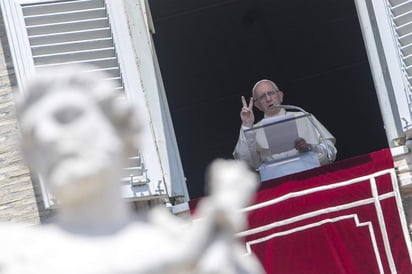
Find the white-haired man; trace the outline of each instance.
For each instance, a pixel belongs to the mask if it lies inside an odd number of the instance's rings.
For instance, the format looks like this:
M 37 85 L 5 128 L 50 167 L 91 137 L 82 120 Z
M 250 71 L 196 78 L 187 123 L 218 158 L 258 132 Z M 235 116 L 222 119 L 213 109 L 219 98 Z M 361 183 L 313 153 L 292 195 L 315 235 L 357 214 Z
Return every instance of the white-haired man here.
M 233 153 L 234 157 L 246 161 L 252 168 L 259 168 L 262 164 L 270 162 L 274 160 L 281 159 L 291 156 L 311 151 L 316 153 L 321 166 L 330 163 L 336 159 L 337 150 L 335 147 L 335 137 L 312 115 L 311 120 L 307 118 L 296 119 L 297 123 L 298 137 L 294 142 L 294 149 L 273 155 L 268 148 L 268 143 L 262 130 L 247 130 L 255 127 L 260 126 L 262 121 L 255 124 L 255 118 L 253 112 L 253 105 L 264 113 L 264 118 L 273 117 L 290 114 L 297 116 L 305 114 L 300 111 L 287 111 L 285 108 L 279 107 L 283 101 L 284 94 L 273 81 L 264 79 L 257 82 L 252 89 L 252 96 L 248 103 L 244 96 L 240 97 L 243 105 L 240 113 L 240 117 L 242 122 L 239 138 Z

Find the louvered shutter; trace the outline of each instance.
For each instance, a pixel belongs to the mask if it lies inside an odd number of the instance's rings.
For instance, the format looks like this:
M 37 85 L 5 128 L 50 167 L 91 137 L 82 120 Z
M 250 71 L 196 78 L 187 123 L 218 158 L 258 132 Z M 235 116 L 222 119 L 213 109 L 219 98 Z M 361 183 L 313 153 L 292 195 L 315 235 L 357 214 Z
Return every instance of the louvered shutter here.
M 402 146 L 405 140 L 405 136 L 412 134 L 412 24 L 412 0 L 355 0 L 356 5 L 368 55 L 372 73 L 374 78 L 375 84 L 389 144 L 391 148 Z
M 139 75 L 134 59 L 129 37 L 119 32 L 127 33 L 127 26 L 124 20 L 124 14 L 116 14 L 121 4 L 116 1 L 112 3 L 108 0 L 77 0 L 55 1 L 28 1 L 2 0 L 1 5 L 10 45 L 14 49 L 12 53 L 19 85 L 23 87 L 25 79 L 41 67 L 53 67 L 73 63 L 90 63 L 109 73 L 111 79 L 117 82 L 116 88 L 121 96 L 126 96 L 138 109 L 141 116 L 150 122 L 150 118 L 143 93 L 140 86 Z M 146 130 L 142 138 L 143 148 L 133 157 L 129 159 L 129 163 L 124 169 L 124 176 L 121 183 L 124 197 L 134 200 L 168 199 L 167 190 L 164 182 L 154 136 L 152 131 Z M 42 183 L 43 193 L 46 207 L 53 206 L 54 202 Z
M 402 75 L 404 79 L 404 97 L 409 109 L 409 116 L 403 114 L 401 118 L 406 119 L 404 126 L 404 130 L 408 130 L 412 128 L 411 118 L 412 102 L 412 1 L 408 0 L 394 0 L 386 2 L 387 12 L 390 22 L 392 25 L 392 33 L 394 38 L 394 42 L 399 55 L 399 59 Z
M 89 63 L 96 66 L 110 74 L 117 84 L 116 88 L 122 91 L 123 87 L 119 65 L 113 40 L 108 16 L 107 15 L 105 4 L 103 0 L 94 0 L 90 1 L 64 1 L 52 3 L 40 4 L 27 4 L 22 6 L 22 8 L 35 68 L 48 67 L 53 67 L 73 63 Z

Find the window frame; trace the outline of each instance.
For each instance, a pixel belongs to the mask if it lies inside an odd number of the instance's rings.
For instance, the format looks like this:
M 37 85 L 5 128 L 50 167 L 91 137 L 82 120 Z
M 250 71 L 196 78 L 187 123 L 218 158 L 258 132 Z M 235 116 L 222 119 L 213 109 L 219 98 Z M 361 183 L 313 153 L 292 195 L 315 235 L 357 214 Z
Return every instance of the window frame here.
M 155 73 L 147 77 L 141 77 L 145 70 L 138 66 L 138 59 L 136 55 L 136 39 L 132 41 L 125 10 L 122 1 L 112 0 L 105 0 L 107 11 L 112 29 L 113 39 L 116 46 L 120 69 L 122 73 L 126 94 L 139 114 L 143 121 L 147 122 L 147 130 L 142 132 L 141 141 L 142 146 L 140 152 L 143 156 L 149 179 L 148 186 L 142 187 L 122 186 L 123 197 L 135 200 L 161 199 L 168 198 L 170 194 L 184 197 L 185 202 L 189 200 L 176 143 L 175 143 L 177 155 L 173 156 L 180 162 L 171 166 L 170 152 L 168 147 L 164 146 L 159 150 L 159 143 L 164 144 L 168 142 L 167 137 L 172 137 L 172 146 L 174 135 L 170 120 L 166 119 L 171 115 L 160 114 L 162 118 L 152 119 L 153 110 L 148 109 L 158 103 L 168 106 L 164 100 L 160 102 L 158 98 L 166 98 L 160 91 L 151 89 L 149 93 L 144 88 L 144 83 L 149 81 L 156 83 L 156 89 L 159 85 L 159 77 Z M 24 81 L 35 73 L 35 67 L 22 11 L 22 5 L 29 4 L 59 2 L 59 0 L 2 0 L 0 3 L 3 15 L 7 36 L 10 46 L 19 91 L 24 95 Z M 45 208 L 55 207 L 55 203 L 45 187 L 40 175 L 39 177 Z M 178 175 L 178 188 L 174 187 L 175 182 L 170 174 L 174 172 Z M 153 59 L 151 70 L 156 71 L 156 65 Z M 150 43 L 146 46 L 150 52 L 153 47 Z M 148 10 L 141 10 L 143 14 Z M 165 128 L 170 131 L 165 133 Z M 155 107 L 160 109 L 161 105 Z M 150 24 L 145 25 L 146 29 Z
M 390 1 L 354 0 L 357 10 L 366 49 L 368 56 L 382 115 L 384 122 L 388 143 L 391 148 L 402 147 L 404 143 L 406 135 L 410 135 L 412 113 L 408 105 L 408 94 L 412 93 L 404 70 L 402 57 L 395 32 L 394 23 L 389 13 L 389 9 L 391 5 Z M 399 149 L 400 153 L 404 153 L 404 149 Z

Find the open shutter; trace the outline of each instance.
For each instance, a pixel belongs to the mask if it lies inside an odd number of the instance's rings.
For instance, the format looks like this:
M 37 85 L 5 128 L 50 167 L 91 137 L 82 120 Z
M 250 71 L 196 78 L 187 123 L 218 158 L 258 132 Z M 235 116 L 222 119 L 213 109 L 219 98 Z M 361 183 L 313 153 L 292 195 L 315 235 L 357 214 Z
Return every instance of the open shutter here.
M 410 94 L 412 83 L 412 1 L 388 1 L 388 13 L 392 23 L 394 32 L 393 33 L 396 39 L 395 42 L 399 51 L 401 63 L 402 71 L 407 81 L 405 84 L 407 88 L 408 93 L 407 94 L 408 104 L 411 105 L 411 92 Z
M 371 67 L 380 104 L 389 144 L 391 148 L 402 146 L 405 142 L 405 137 L 412 135 L 412 33 L 412 0 L 355 0 Z
M 405 107 L 408 111 L 405 110 L 405 113 L 400 113 L 400 117 L 403 123 L 403 130 L 406 131 L 412 129 L 412 123 L 411 119 L 412 115 L 412 41 L 412 1 L 408 0 L 399 1 L 395 0 L 386 1 L 387 15 L 392 28 L 393 40 L 399 56 L 399 62 L 401 73 L 403 77 L 402 83 L 404 84 L 403 93 L 401 92 L 399 100 L 403 100 Z
M 123 86 L 123 82 L 109 21 L 105 5 L 103 0 L 98 0 L 94 1 L 69 1 L 41 4 L 30 4 L 22 5 L 23 16 L 27 31 L 33 62 L 35 68 L 52 67 L 74 63 L 88 63 L 99 67 L 99 69 L 108 73 L 116 84 L 116 88 L 119 92 L 124 94 Z
M 142 149 L 133 157 L 129 159 L 129 165 L 124 168 L 124 176 L 122 181 L 123 197 L 135 200 L 145 200 L 164 199 L 168 197 L 153 133 L 151 129 L 151 123 L 145 97 L 141 88 L 140 77 L 131 45 L 124 11 L 120 2 L 109 0 L 87 0 L 29 1 L 2 0 L 1 5 L 9 41 L 11 45 L 13 60 L 20 89 L 24 92 L 24 80 L 35 72 L 36 68 L 56 66 L 73 63 L 90 63 L 109 73 L 111 78 L 117 81 L 116 88 L 119 92 L 119 96 L 126 96 L 138 110 L 140 115 L 148 126 L 142 137 Z M 46 208 L 52 206 L 54 203 L 47 191 L 43 191 Z

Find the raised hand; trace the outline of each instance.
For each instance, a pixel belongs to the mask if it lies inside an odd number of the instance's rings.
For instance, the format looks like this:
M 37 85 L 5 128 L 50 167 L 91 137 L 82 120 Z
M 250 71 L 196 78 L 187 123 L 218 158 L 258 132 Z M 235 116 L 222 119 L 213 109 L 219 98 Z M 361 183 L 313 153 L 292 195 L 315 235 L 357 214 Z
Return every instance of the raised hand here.
M 240 113 L 240 117 L 242 121 L 242 124 L 243 126 L 252 127 L 254 123 L 253 104 L 253 97 L 250 98 L 249 105 L 246 101 L 245 97 L 243 96 L 241 96 L 241 98 L 243 106 Z

